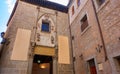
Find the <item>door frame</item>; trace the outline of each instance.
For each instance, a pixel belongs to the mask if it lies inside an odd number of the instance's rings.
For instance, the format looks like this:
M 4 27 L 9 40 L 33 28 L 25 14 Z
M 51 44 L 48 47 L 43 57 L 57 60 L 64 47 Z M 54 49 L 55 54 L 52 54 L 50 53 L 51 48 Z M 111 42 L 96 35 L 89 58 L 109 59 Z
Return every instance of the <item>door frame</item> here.
M 86 66 L 87 70 L 86 68 L 87 74 L 91 74 L 90 71 L 90 67 L 89 62 L 90 60 L 94 60 L 95 67 L 96 69 L 96 73 L 98 74 L 98 68 L 97 63 L 95 58 L 91 58 L 87 60 L 86 61 Z
M 48 62 L 50 65 L 50 73 L 48 74 L 53 74 L 53 64 L 54 66 L 53 61 L 54 60 L 53 57 L 54 56 L 42 55 L 35 54 L 33 57 L 32 61 L 31 72 L 30 74 L 32 74 L 33 69 L 33 65 L 35 56 L 36 55 L 43 57 L 43 56 L 46 57 L 50 57 L 51 59 L 52 60 Z M 44 63 L 44 62 L 43 61 L 43 63 Z

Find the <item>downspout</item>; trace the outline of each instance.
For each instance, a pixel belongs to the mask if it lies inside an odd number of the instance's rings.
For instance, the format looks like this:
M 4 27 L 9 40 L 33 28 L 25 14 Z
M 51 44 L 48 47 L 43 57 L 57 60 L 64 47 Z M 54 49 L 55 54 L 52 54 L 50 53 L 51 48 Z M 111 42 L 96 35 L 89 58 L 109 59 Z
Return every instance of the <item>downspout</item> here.
M 73 74 L 75 74 L 75 70 L 73 58 L 74 57 L 73 54 L 73 47 L 72 36 L 71 27 L 69 13 L 68 15 L 69 23 L 69 27 L 70 37 L 70 41 L 71 49 L 72 61 L 73 70 Z
M 103 35 L 102 31 L 98 17 L 96 10 L 95 5 L 93 0 L 90 1 L 92 1 L 92 5 L 94 10 L 95 16 L 98 26 L 100 34 L 101 40 L 102 42 L 105 55 L 105 61 L 109 60 L 108 59 L 106 47 Z

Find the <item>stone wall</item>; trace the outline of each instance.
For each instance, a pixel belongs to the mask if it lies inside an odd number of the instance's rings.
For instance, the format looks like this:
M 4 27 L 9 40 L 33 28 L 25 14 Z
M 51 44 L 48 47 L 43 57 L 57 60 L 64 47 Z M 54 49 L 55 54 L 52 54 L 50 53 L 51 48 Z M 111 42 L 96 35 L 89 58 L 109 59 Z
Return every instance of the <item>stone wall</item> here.
M 88 0 L 86 4 L 85 4 L 81 10 L 78 15 L 71 24 L 72 37 L 73 35 L 74 37 L 73 41 L 72 39 L 73 47 L 73 51 L 75 59 L 74 65 L 75 67 L 75 73 L 77 74 L 82 73 L 80 74 L 85 74 L 90 73 L 88 62 L 89 60 L 94 59 L 97 71 L 97 73 L 99 73 L 103 74 L 103 71 L 99 71 L 98 68 L 98 64 L 101 63 L 103 64 L 104 62 L 104 52 L 103 48 L 100 48 L 100 52 L 96 50 L 96 48 L 98 49 L 100 44 L 101 47 L 102 45 L 102 44 L 99 30 L 97 21 L 96 20 L 96 19 L 93 7 L 91 0 Z M 89 26 L 82 32 L 81 29 L 81 20 L 86 13 L 88 21 Z
M 102 31 L 105 44 L 108 58 L 107 62 L 105 59 L 105 54 L 103 48 L 103 47 L 100 48 L 100 52 L 99 52 L 95 49 L 98 49 L 100 44 L 100 46 L 102 46 L 104 45 L 102 44 L 99 30 L 97 21 L 96 20 L 95 15 L 91 1 L 92 0 L 89 0 L 82 8 L 78 15 L 77 16 L 71 24 L 72 37 L 73 35 L 74 39 L 72 40 L 73 46 L 73 51 L 75 59 L 74 66 L 75 66 L 75 70 L 76 74 L 82 73 L 80 74 L 85 74 L 89 73 L 88 62 L 90 59 L 94 58 L 97 71 L 98 74 L 119 74 L 120 72 L 119 65 L 116 65 L 115 62 L 115 57 L 120 56 L 120 49 L 119 51 L 120 45 L 119 47 L 120 41 L 119 39 L 120 35 L 120 18 L 119 20 L 120 14 L 119 16 L 120 10 L 120 0 L 105 0 L 105 2 L 99 7 L 95 7 L 98 9 L 96 9 L 98 17 Z M 86 13 L 88 17 L 88 21 L 89 25 L 84 32 L 81 32 L 80 25 L 81 27 L 81 23 L 80 21 L 81 19 Z M 100 62 L 101 64 L 102 62 L 103 70 L 99 70 L 100 67 L 99 66 Z M 94 1 L 95 3 L 95 0 Z
M 109 64 L 112 69 L 110 72 L 106 72 L 104 73 L 113 74 L 119 74 L 120 72 L 120 71 L 118 71 L 116 66 L 115 63 L 114 57 L 120 56 L 120 39 L 119 41 L 120 33 L 120 0 L 106 0 L 106 1 L 100 8 L 99 7 L 97 11 L 98 15 L 102 30 L 104 38 L 107 51 L 107 53 L 109 60 L 110 64 Z M 108 71 L 108 67 L 105 67 L 107 68 L 103 71 Z
M 28 6 L 29 6 L 29 5 L 22 3 L 24 2 L 19 2 L 15 13 L 12 18 L 8 25 L 8 26 L 5 37 L 7 40 L 7 41 L 4 45 L 4 50 L 3 48 L 2 56 L 0 60 L 0 69 L 1 67 L 0 71 L 1 69 L 0 73 L 3 74 L 27 74 L 28 66 L 28 61 L 14 61 L 10 59 L 11 57 L 14 44 L 15 39 L 16 37 L 17 29 L 20 28 L 26 29 L 30 30 L 33 30 L 33 26 L 35 25 L 36 20 L 36 16 L 37 16 L 35 12 L 36 11 L 37 11 L 35 6 L 33 6 L 30 10 Z M 33 35 L 34 32 L 32 31 L 33 32 L 32 35 Z M 31 38 L 32 39 L 34 37 L 31 37 Z
M 36 35 L 35 37 L 36 30 L 36 26 L 38 22 L 37 22 L 42 15 L 47 13 L 47 15 L 48 13 L 54 22 L 56 27 L 56 39 L 57 41 L 57 36 L 60 35 L 68 36 L 68 38 L 70 38 L 69 29 L 68 14 L 61 12 L 60 12 L 56 10 L 49 9 L 42 7 L 40 7 L 36 5 L 34 5 L 20 1 L 18 1 L 18 3 L 15 13 L 9 23 L 8 26 L 6 33 L 5 38 L 7 38 L 7 42 L 5 43 L 1 58 L 0 59 L 0 74 L 31 74 L 32 63 L 33 57 L 31 54 L 32 54 L 32 46 L 29 47 L 28 58 L 29 56 L 28 61 L 16 61 L 10 60 L 13 48 L 16 35 L 17 31 L 18 28 L 27 29 L 32 31 L 31 38 L 31 42 L 34 42 Z M 70 65 L 66 65 L 60 64 L 57 62 L 57 57 L 56 55 L 56 60 L 55 58 L 57 65 L 56 65 L 57 67 L 56 72 L 53 74 L 72 74 L 72 60 Z M 38 12 L 38 7 L 40 8 Z M 70 49 L 71 51 L 71 46 Z M 56 53 L 57 55 L 57 52 Z M 71 54 L 70 55 L 71 57 Z

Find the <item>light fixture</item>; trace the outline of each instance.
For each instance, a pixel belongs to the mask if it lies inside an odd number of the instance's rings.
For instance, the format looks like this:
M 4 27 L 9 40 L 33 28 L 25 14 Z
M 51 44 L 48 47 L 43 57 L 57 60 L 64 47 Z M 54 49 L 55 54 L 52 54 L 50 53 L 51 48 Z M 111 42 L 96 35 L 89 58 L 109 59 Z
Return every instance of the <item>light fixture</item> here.
M 98 44 L 98 46 L 96 48 L 97 52 L 99 52 L 100 53 L 103 46 Z
M 39 64 L 42 62 L 39 60 L 36 62 Z
M 39 63 L 39 67 L 42 69 L 45 69 L 50 67 L 49 63 L 42 63 L 40 65 Z
M 41 65 L 40 67 L 41 69 L 45 69 L 47 67 L 45 65 Z

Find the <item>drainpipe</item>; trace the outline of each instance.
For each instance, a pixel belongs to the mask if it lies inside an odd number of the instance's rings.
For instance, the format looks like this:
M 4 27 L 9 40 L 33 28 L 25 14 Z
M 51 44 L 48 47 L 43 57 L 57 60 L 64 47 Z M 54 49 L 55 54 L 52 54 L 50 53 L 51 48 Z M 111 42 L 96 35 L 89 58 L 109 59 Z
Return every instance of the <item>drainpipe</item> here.
M 96 10 L 95 5 L 93 0 L 91 0 L 92 2 L 93 7 L 95 15 L 96 20 L 98 25 L 99 30 L 101 39 L 102 42 L 105 55 L 105 61 L 109 60 L 108 59 L 106 47 L 103 35 L 100 23 L 98 17 Z
M 73 53 L 73 45 L 72 38 L 71 27 L 69 14 L 68 12 L 69 25 L 70 38 L 71 51 L 72 59 L 73 70 L 73 74 L 75 74 L 75 66 L 74 68 L 75 64 L 74 66 L 73 56 L 74 58 Z
M 71 30 L 71 26 L 69 25 L 70 37 L 70 39 L 71 43 L 70 41 L 71 47 L 71 53 L 72 51 L 71 55 L 72 53 L 72 58 L 73 70 L 73 74 L 75 74 L 75 70 L 73 58 L 74 57 L 73 54 L 73 48 L 72 35 Z

